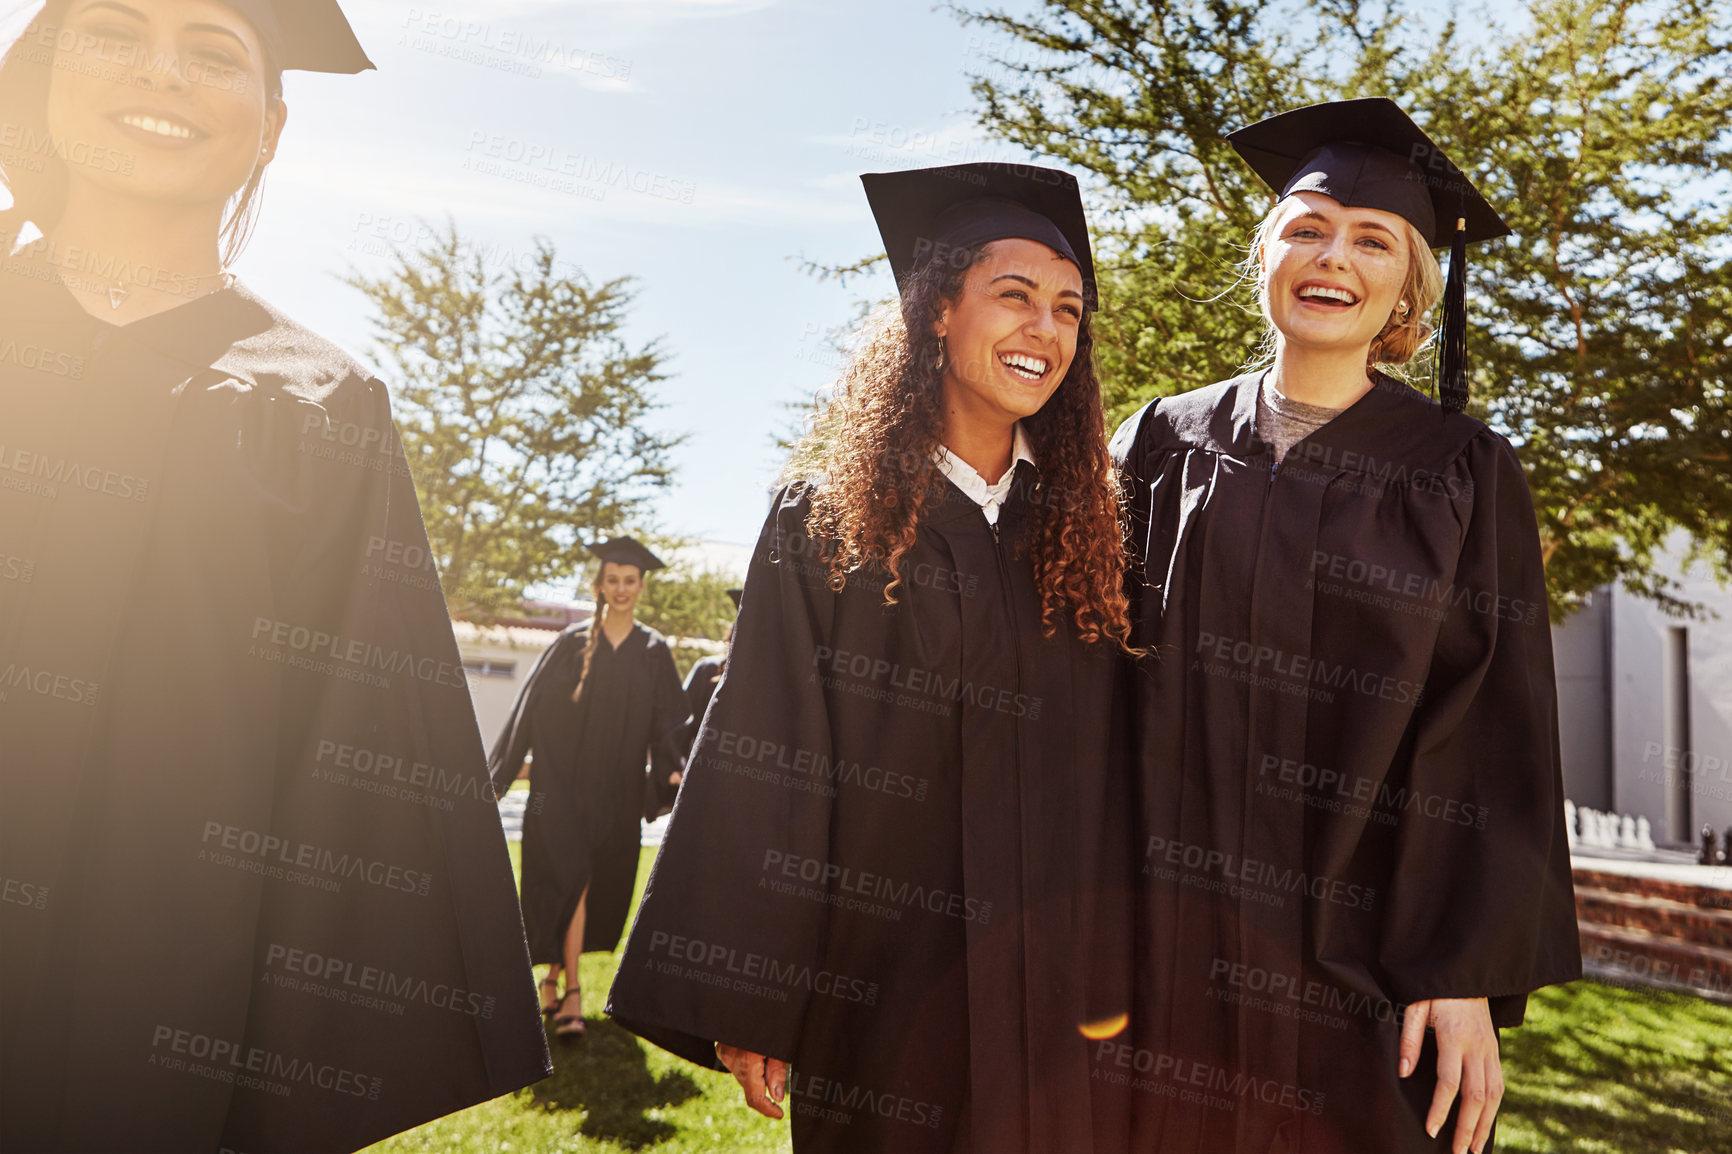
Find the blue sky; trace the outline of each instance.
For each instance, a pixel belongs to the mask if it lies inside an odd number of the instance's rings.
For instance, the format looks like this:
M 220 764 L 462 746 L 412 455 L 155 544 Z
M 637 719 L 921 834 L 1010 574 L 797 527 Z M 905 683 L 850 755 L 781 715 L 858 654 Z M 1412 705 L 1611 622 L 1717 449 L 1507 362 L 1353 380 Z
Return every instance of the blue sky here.
M 672 358 L 658 425 L 684 435 L 674 487 L 659 501 L 660 528 L 706 539 L 748 543 L 756 538 L 778 462 L 771 438 L 789 420 L 783 404 L 808 397 L 835 375 L 824 331 L 847 321 L 858 296 L 890 294 L 889 274 L 839 287 L 801 273 L 799 255 L 837 264 L 877 252 L 877 237 L 856 178 L 861 171 L 1017 156 L 973 128 L 965 72 L 987 66 L 988 39 L 922 0 L 475 0 L 436 6 L 352 0 L 344 5 L 380 71 L 356 78 L 289 75 L 290 122 L 268 189 L 261 225 L 237 272 L 287 312 L 360 354 L 369 333 L 361 298 L 333 278 L 351 262 L 363 272 L 383 270 L 390 241 L 413 237 L 419 219 L 454 218 L 461 230 L 509 259 L 541 234 L 595 280 L 630 274 L 639 280 L 633 337 L 663 337 Z M 579 175 L 564 188 L 536 187 L 522 179 L 549 166 Z M 522 55 L 525 43 L 556 45 L 557 64 Z M 548 159 L 529 166 L 508 159 L 532 151 Z
M 630 335 L 638 342 L 660 337 L 671 356 L 658 427 L 688 438 L 675 454 L 676 482 L 659 502 L 657 529 L 709 540 L 748 543 L 755 539 L 779 462 L 772 438 L 788 426 L 787 403 L 807 399 L 837 372 L 827 332 L 848 321 L 858 298 L 891 295 L 888 272 L 841 287 L 802 273 L 798 257 L 844 264 L 879 250 L 857 177 L 863 171 L 1026 156 L 975 128 L 967 76 L 1016 46 L 934 9 L 933 0 L 451 0 L 438 4 L 345 0 L 345 8 L 379 71 L 356 77 L 289 74 L 290 121 L 268 184 L 259 229 L 236 271 L 283 310 L 365 358 L 369 331 L 363 299 L 335 278 L 349 267 L 380 273 L 392 242 L 414 241 L 423 223 L 453 219 L 463 234 L 507 259 L 524 254 L 539 234 L 596 281 L 629 274 L 639 282 Z M 0 0 L 0 34 L 35 4 Z M 997 0 L 1008 11 L 1032 11 L 1036 0 Z

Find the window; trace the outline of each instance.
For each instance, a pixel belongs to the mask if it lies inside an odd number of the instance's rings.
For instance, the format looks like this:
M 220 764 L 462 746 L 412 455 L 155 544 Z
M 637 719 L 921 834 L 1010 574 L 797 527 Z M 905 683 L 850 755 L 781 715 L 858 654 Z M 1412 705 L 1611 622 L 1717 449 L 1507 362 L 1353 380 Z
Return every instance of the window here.
M 517 661 L 506 661 L 483 659 L 466 659 L 461 662 L 465 671 L 473 676 L 513 679 L 516 671 Z

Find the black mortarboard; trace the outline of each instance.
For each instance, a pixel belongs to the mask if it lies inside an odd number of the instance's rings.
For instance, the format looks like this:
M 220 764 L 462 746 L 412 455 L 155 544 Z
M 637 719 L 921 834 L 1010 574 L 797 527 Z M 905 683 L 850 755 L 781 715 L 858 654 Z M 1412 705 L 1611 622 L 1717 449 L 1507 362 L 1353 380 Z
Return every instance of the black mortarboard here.
M 272 63 L 281 71 L 294 70 L 346 74 L 358 73 L 375 67 L 364 51 L 336 0 L 222 0 L 250 21 L 258 32 Z
M 743 589 L 730 589 L 725 592 L 732 602 L 737 612 L 739 610 L 743 596 Z
M 1460 412 L 1468 400 L 1465 373 L 1465 245 L 1509 235 L 1510 229 L 1462 171 L 1392 99 L 1375 97 L 1316 104 L 1272 116 L 1228 134 L 1227 141 L 1281 198 L 1305 190 L 1329 196 L 1345 206 L 1377 209 L 1403 216 L 1434 247 L 1450 246 L 1451 256 L 1440 335 L 1440 396 L 1446 408 Z
M 601 562 L 635 566 L 645 573 L 665 567 L 665 563 L 632 537 L 621 537 L 587 547 L 589 552 L 598 558 Z
M 1086 305 L 1097 307 L 1095 274 L 1085 212 L 1076 178 L 1061 170 L 1001 162 L 980 162 L 895 172 L 862 174 L 861 179 L 899 286 L 924 262 L 997 240 L 1017 238 L 1041 242 L 1076 264 L 1082 275 Z

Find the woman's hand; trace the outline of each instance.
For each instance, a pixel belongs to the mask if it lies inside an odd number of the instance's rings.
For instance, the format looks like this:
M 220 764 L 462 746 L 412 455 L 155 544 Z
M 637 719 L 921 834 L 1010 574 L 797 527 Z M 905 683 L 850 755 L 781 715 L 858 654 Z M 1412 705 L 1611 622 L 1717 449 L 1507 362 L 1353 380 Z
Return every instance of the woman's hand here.
M 1468 999 L 1437 999 L 1412 1003 L 1405 1012 L 1400 1047 L 1400 1077 L 1406 1077 L 1415 1070 L 1428 1024 L 1436 1031 L 1438 1052 L 1437 1085 L 1426 1123 L 1427 1132 L 1434 1138 L 1445 1123 L 1449 1109 L 1459 1090 L 1461 1102 L 1456 1131 L 1452 1143 L 1453 1154 L 1482 1153 L 1504 1093 L 1497 1037 L 1486 998 Z
M 717 1042 L 715 1047 L 718 1058 L 741 1085 L 748 1105 L 754 1110 L 772 1119 L 781 1120 L 785 1112 L 776 1104 L 785 1097 L 788 1063 Z

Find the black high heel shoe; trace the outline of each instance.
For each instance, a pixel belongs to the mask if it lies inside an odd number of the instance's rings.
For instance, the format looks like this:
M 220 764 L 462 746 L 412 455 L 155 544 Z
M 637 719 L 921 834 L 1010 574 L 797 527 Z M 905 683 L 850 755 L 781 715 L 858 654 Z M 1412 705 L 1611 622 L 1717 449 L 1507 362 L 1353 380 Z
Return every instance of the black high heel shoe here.
M 581 1010 L 581 988 L 576 986 L 568 986 L 561 1000 L 561 1011 L 553 1019 L 555 1037 L 581 1039 L 587 1033 Z M 578 997 L 578 1011 L 574 1014 L 563 1013 L 564 1002 L 573 997 Z
M 541 980 L 538 984 L 540 988 L 551 988 L 555 991 L 556 999 L 552 1005 L 544 1005 L 540 1007 L 543 1020 L 551 1019 L 558 1011 L 563 999 L 559 995 L 559 978 L 550 976 Z

